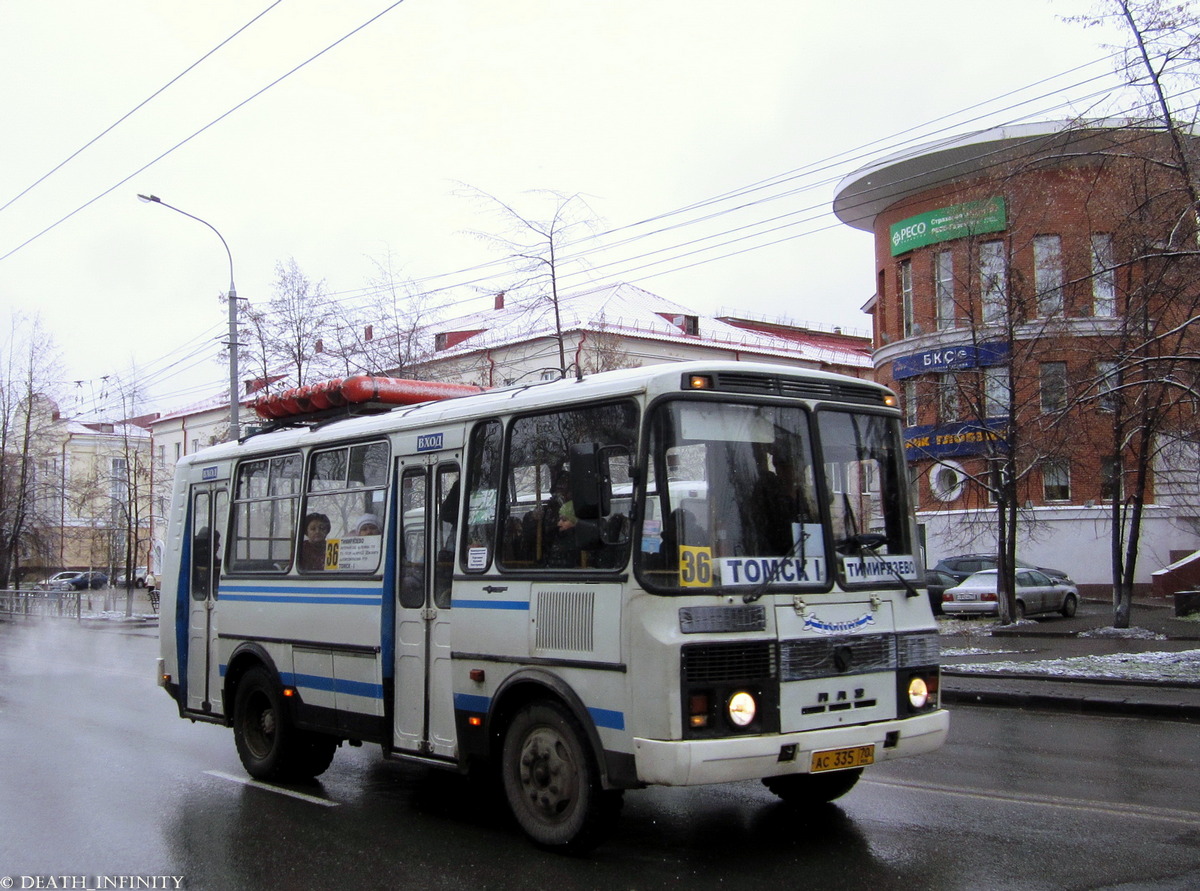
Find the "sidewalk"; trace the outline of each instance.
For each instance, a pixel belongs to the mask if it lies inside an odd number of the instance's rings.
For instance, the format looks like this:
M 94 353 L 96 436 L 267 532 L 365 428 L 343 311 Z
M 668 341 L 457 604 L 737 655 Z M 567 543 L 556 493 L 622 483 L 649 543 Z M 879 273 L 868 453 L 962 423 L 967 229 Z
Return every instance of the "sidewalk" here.
M 1005 628 L 987 620 L 938 620 L 942 631 L 942 701 L 949 705 L 984 704 L 1200 721 L 1200 620 L 1174 617 L 1173 606 L 1162 601 L 1140 600 L 1134 604 L 1128 633 L 1112 630 L 1111 603 L 1084 602 L 1075 617 L 1048 616 Z

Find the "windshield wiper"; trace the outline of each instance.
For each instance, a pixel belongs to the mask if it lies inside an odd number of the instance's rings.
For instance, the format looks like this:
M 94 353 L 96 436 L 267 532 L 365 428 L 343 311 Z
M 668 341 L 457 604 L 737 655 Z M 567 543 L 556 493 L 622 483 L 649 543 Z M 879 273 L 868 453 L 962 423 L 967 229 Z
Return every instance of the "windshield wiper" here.
M 798 554 L 802 566 L 806 566 L 806 557 L 805 542 L 809 534 L 803 530 L 805 524 L 801 523 L 799 535 L 788 550 L 778 561 L 764 580 L 752 590 L 743 595 L 743 603 L 752 603 L 764 596 L 770 586 L 777 580 L 785 562 Z
M 859 533 L 847 537 L 836 543 L 838 549 L 848 551 L 852 548 L 856 550 L 864 567 L 865 563 L 863 556 L 864 552 L 869 552 L 887 568 L 900 582 L 905 587 L 907 597 L 919 597 L 920 593 L 897 569 L 876 550 L 887 542 L 887 537 L 879 533 Z

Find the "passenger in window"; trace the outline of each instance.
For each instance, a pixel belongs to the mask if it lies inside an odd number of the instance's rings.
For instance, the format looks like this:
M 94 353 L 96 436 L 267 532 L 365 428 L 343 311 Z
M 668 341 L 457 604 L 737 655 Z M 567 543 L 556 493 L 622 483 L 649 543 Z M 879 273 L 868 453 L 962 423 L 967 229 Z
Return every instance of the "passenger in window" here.
M 301 544 L 300 569 L 307 571 L 316 571 L 325 569 L 326 539 L 331 529 L 331 524 L 328 516 L 322 513 L 311 513 L 305 517 L 304 526 L 305 537 Z
M 580 564 L 580 550 L 576 535 L 578 520 L 573 507 L 573 501 L 566 501 L 559 510 L 556 524 L 557 532 L 548 554 L 547 566 L 559 568 L 577 568 Z
M 371 513 L 360 516 L 355 525 L 355 536 L 377 536 L 382 534 L 382 523 L 379 517 Z

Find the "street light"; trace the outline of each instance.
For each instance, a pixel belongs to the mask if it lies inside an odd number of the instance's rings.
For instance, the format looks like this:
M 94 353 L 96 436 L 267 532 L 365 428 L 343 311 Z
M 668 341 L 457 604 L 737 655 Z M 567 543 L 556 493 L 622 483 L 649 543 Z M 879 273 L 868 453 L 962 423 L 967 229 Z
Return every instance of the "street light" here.
M 230 274 L 230 285 L 228 291 L 229 315 L 229 331 L 230 431 L 229 438 L 234 441 L 240 438 L 239 410 L 240 406 L 240 388 L 238 368 L 238 349 L 236 292 L 234 281 L 232 256 L 227 243 L 219 231 L 208 222 L 185 211 L 164 202 L 158 196 L 138 194 L 138 198 L 141 202 L 158 204 L 175 211 L 205 225 L 217 235 L 225 249 L 229 260 Z

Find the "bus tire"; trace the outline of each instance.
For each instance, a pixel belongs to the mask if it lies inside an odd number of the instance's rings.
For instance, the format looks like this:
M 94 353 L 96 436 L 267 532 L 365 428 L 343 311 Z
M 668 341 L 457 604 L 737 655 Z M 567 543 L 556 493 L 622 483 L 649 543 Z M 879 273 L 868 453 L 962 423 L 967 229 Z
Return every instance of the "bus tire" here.
M 862 773 L 862 767 L 825 773 L 810 774 L 796 774 L 764 778 L 762 781 L 771 792 L 789 804 L 801 807 L 808 807 L 822 805 L 838 799 L 847 793 L 854 787 Z
M 244 768 L 255 779 L 270 781 L 287 779 L 295 775 L 293 758 L 296 747 L 301 742 L 299 733 L 289 722 L 279 686 L 265 668 L 258 666 L 248 670 L 238 685 L 234 703 L 233 727 L 236 747 Z
M 621 805 L 621 791 L 602 789 L 598 768 L 587 744 L 585 734 L 573 716 L 558 703 L 549 700 L 530 703 L 517 712 L 505 732 L 501 757 L 501 778 L 509 808 L 523 831 L 540 847 L 571 853 L 580 853 L 595 847 L 611 829 Z
M 299 732 L 300 737 L 295 747 L 292 768 L 292 775 L 298 778 L 311 779 L 321 775 L 331 764 L 339 744 L 339 740 L 326 734 L 311 732 Z

